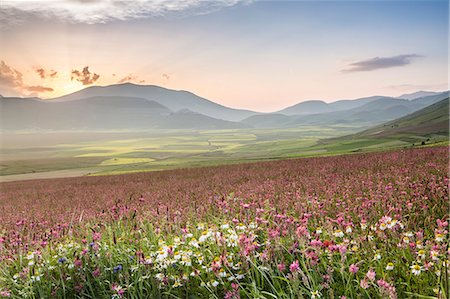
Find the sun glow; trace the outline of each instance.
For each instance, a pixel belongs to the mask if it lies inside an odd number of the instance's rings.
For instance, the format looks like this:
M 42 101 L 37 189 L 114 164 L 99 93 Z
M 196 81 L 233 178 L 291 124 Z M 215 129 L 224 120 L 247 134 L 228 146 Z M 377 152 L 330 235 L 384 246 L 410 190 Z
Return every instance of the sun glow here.
M 53 92 L 51 96 L 53 97 L 60 96 L 71 93 L 75 92 L 84 88 L 86 86 L 84 86 L 77 82 L 71 81 L 68 82 L 64 80 L 65 81 L 62 80 L 61 84 L 57 84 L 54 88 L 55 91 Z

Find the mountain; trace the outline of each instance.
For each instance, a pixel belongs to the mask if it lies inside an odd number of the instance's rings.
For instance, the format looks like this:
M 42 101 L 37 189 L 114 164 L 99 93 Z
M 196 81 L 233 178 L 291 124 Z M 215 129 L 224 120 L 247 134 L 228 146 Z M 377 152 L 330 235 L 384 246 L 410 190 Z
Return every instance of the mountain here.
M 167 117 L 163 118 L 158 125 L 158 126 L 162 128 L 173 129 L 208 129 L 212 130 L 217 129 L 233 129 L 246 128 L 247 126 L 238 122 L 227 121 L 210 117 L 196 112 L 191 111 L 187 109 L 183 109 L 171 114 Z
M 448 97 L 449 95 L 449 91 L 445 91 L 445 92 L 438 93 L 434 95 L 431 95 L 419 98 L 413 99 L 412 102 L 413 102 L 420 105 L 430 105 L 439 101 L 443 98 Z
M 412 100 L 378 96 L 369 97 L 352 100 L 342 100 L 331 103 L 320 101 L 306 101 L 274 113 L 258 113 L 250 111 L 228 108 L 197 96 L 189 92 L 172 90 L 150 85 L 138 85 L 128 83 L 101 87 L 96 85 L 62 97 L 49 100 L 42 100 L 38 98 L 20 98 L 0 97 L 1 119 L 1 129 L 10 131 L 19 130 L 131 130 L 162 129 L 217 129 L 258 128 L 290 128 L 302 126 L 324 126 L 345 125 L 358 126 L 362 128 L 378 125 L 412 113 L 448 97 L 448 92 L 437 93 Z
M 288 115 L 284 117 L 272 114 L 264 114 L 250 117 L 241 121 L 242 123 L 260 128 L 295 127 L 303 125 L 345 125 L 349 124 L 364 127 L 368 127 L 380 124 L 409 114 L 448 97 L 448 92 L 425 97 L 410 101 L 410 100 L 378 96 L 374 97 L 361 99 L 360 103 L 355 103 L 356 107 L 349 109 L 316 114 L 302 115 Z
M 370 102 L 384 97 L 378 96 L 371 96 L 373 97 L 368 97 L 350 100 L 340 100 L 333 102 L 329 103 L 319 100 L 313 100 L 301 102 L 292 106 L 291 106 L 276 112 L 278 113 L 288 115 L 304 115 L 324 113 L 329 112 L 346 110 L 358 107 Z
M 246 127 L 239 123 L 217 119 L 194 112 L 175 112 L 155 101 L 142 98 L 117 96 L 94 96 L 70 101 L 46 101 L 35 98 L 0 98 L 1 118 L 1 129 L 6 131 L 29 130 L 130 130 L 161 129 L 232 129 Z
M 187 91 L 180 91 L 168 89 L 162 87 L 151 85 L 138 85 L 130 83 L 119 84 L 106 86 L 92 86 L 65 96 L 52 99 L 51 102 L 65 102 L 100 96 L 106 96 L 133 97 L 150 100 L 158 103 L 166 107 L 175 112 L 179 110 L 186 109 L 214 118 L 230 121 L 239 121 L 257 113 L 253 111 L 229 108 L 213 102 Z
M 417 91 L 417 92 L 406 94 L 404 94 L 398 97 L 399 98 L 401 99 L 412 100 L 423 97 L 435 95 L 439 94 L 440 92 L 422 91 Z
M 449 132 L 449 98 L 447 98 L 408 115 L 369 129 L 356 134 L 354 135 L 360 137 L 364 136 L 371 137 L 385 137 L 400 134 L 408 134 L 425 135 L 438 134 L 448 136 Z
M 313 148 L 335 153 L 340 152 L 352 152 L 371 151 L 392 148 L 406 148 L 419 145 L 434 144 L 448 144 L 449 134 L 449 98 L 447 97 L 426 107 L 407 115 L 350 135 L 324 139 L 319 140 Z
M 299 103 L 292 106 L 290 106 L 277 112 L 277 113 L 287 115 L 298 115 L 313 114 L 327 112 L 331 111 L 331 109 L 327 103 L 323 101 L 319 100 L 311 100 L 307 101 L 304 101 Z

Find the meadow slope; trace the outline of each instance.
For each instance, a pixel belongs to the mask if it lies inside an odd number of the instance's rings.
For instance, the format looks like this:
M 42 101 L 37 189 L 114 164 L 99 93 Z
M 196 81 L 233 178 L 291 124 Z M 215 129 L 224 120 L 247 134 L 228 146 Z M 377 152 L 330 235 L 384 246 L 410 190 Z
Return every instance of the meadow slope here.
M 321 157 L 110 176 L 73 178 L 2 183 L 0 202 L 0 296 L 15 298 L 237 298 L 422 298 L 448 298 L 449 253 L 448 240 L 448 147 L 432 147 L 379 153 L 358 154 L 347 156 Z

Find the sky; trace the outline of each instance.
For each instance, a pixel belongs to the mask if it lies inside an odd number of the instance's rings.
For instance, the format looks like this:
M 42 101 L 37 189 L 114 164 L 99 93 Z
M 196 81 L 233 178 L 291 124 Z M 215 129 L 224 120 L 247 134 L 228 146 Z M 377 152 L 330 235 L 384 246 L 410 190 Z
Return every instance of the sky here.
M 186 90 L 226 106 L 264 112 L 275 111 L 305 100 L 320 99 L 328 102 L 377 95 L 395 96 L 420 90 L 448 91 L 449 1 L 278 1 L 222 0 L 213 1 L 189 0 L 117 1 L 107 0 L 9 1 L 1 0 L 0 7 L 0 94 L 4 96 L 37 96 L 46 99 L 63 95 L 94 85 L 107 85 L 127 82 L 156 85 L 177 90 Z

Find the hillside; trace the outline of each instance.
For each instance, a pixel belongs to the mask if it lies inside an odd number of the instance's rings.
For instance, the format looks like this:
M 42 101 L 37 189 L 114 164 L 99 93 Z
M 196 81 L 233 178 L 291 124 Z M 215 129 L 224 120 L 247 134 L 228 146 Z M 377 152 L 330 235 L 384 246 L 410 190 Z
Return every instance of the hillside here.
M 423 91 L 418 91 L 416 92 L 411 93 L 400 95 L 402 96 L 398 96 L 398 98 L 403 99 L 412 100 L 423 97 L 435 95 L 439 94 L 441 92 Z
M 53 99 L 50 101 L 59 102 L 73 101 L 96 96 L 107 96 L 136 97 L 154 101 L 168 108 L 174 112 L 184 109 L 188 109 L 194 112 L 200 113 L 214 118 L 231 121 L 239 121 L 249 116 L 257 114 L 256 112 L 245 110 L 229 108 L 198 96 L 190 92 L 167 89 L 162 87 L 151 85 L 138 85 L 130 83 L 125 83 L 106 86 L 92 86 L 68 95 Z
M 385 97 L 379 96 L 371 96 L 373 97 L 368 97 L 349 100 L 340 100 L 333 102 L 327 103 L 323 101 L 319 100 L 314 100 L 304 101 L 288 107 L 281 110 L 276 113 L 287 115 L 304 115 L 317 114 L 337 111 L 341 111 L 355 108 L 363 105 L 370 102 Z
M 357 133 L 335 138 L 323 139 L 317 143 L 317 147 L 334 149 L 339 148 L 344 148 L 347 150 L 356 151 L 382 149 L 399 147 L 403 148 L 418 145 L 430 144 L 444 142 L 448 142 L 449 128 L 449 97 L 429 106 L 408 115 L 365 130 Z
M 329 112 L 303 115 L 286 115 L 284 118 L 282 113 L 272 114 L 274 113 L 255 115 L 243 120 L 243 123 L 259 128 L 270 128 L 295 127 L 303 125 L 356 125 L 362 127 L 370 127 L 405 116 L 448 97 L 448 92 L 419 98 L 411 101 L 404 99 L 385 97 L 372 97 L 345 102 L 339 101 L 327 105 L 345 105 L 340 107 L 357 106 L 352 108 L 348 109 Z
M 449 131 L 449 98 L 447 98 L 420 110 L 406 116 L 386 123 L 356 134 L 355 136 L 383 137 L 392 136 L 399 134 L 409 134 L 426 135 L 437 134 L 448 135 Z
M 136 130 L 159 129 L 225 129 L 242 128 L 246 126 L 239 123 L 217 119 L 198 113 L 181 113 L 175 112 L 155 101 L 142 98 L 118 96 L 96 96 L 69 101 L 45 101 L 34 98 L 0 98 L 1 116 L 1 127 L 2 131 L 33 130 L 87 130 L 91 131 L 106 130 Z

